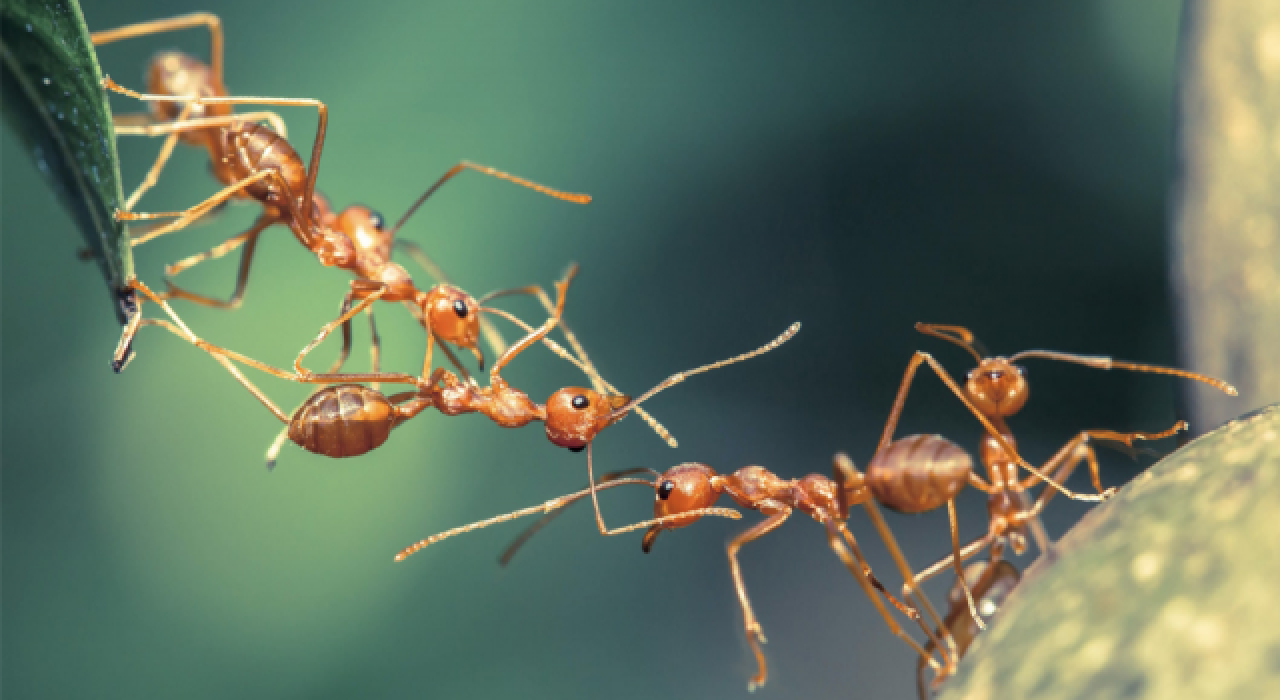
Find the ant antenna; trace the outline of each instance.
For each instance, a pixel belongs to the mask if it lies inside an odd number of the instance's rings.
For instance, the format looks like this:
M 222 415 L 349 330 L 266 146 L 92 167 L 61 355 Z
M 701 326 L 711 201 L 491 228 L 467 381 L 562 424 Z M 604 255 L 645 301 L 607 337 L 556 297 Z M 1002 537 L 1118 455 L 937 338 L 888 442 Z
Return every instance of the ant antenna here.
M 395 556 L 394 561 L 402 561 L 418 551 L 447 538 L 528 515 L 539 513 L 548 513 L 571 503 L 596 491 L 627 484 L 642 484 L 653 488 L 653 483 L 641 479 L 617 479 L 582 491 L 552 499 L 540 505 L 519 510 L 459 527 L 431 536 L 403 549 Z M 687 517 L 691 515 L 704 516 L 716 515 L 732 519 L 741 519 L 741 514 L 732 508 L 711 507 L 644 521 L 612 531 L 611 534 L 619 534 L 645 528 L 658 523 Z
M 930 324 L 917 322 L 914 327 L 918 332 L 945 340 L 966 349 L 980 365 L 984 357 L 990 356 L 989 352 L 976 338 L 973 333 L 964 327 L 940 324 Z
M 469 169 L 517 184 L 558 199 L 575 203 L 584 204 L 589 203 L 592 199 L 591 195 L 565 192 L 544 186 L 534 182 L 490 167 L 477 164 L 466 161 L 462 161 L 449 170 L 420 196 L 390 231 L 390 235 L 394 236 L 398 231 L 423 203 L 446 182 L 463 171 Z
M 507 566 L 516 553 L 536 534 L 560 515 L 565 512 L 564 507 L 584 498 L 589 494 L 589 489 L 565 498 L 564 504 L 558 509 L 547 513 L 531 525 L 510 543 L 499 559 L 500 566 Z M 661 478 L 661 474 L 653 469 L 645 467 L 635 467 L 605 474 L 598 480 L 597 484 L 611 483 L 634 474 L 645 473 L 651 474 L 655 480 Z
M 610 416 L 610 423 L 618 420 L 641 403 L 663 390 L 680 383 L 692 376 L 756 357 L 775 349 L 792 338 L 801 328 L 801 322 L 795 322 L 783 333 L 765 345 L 755 350 L 724 360 L 674 374 L 637 398 L 632 400 L 613 412 Z M 670 435 L 661 436 L 670 442 Z
M 1079 364 L 1096 369 L 1125 369 L 1133 371 L 1170 375 L 1202 382 L 1214 387 L 1231 396 L 1238 395 L 1237 389 L 1227 382 L 1201 374 L 1174 368 L 1115 360 L 1106 356 L 1079 355 L 1048 350 L 1034 349 L 1017 353 L 1011 357 L 1010 362 L 1023 358 L 1034 358 L 1054 360 Z

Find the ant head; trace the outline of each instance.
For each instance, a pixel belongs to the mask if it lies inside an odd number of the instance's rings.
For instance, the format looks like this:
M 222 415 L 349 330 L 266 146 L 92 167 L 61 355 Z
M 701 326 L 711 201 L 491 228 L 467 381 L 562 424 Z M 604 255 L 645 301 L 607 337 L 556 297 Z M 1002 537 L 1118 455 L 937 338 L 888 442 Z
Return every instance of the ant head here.
M 978 367 L 969 371 L 965 387 L 966 393 L 979 410 L 988 415 L 1009 416 L 1018 412 L 1024 405 L 1029 397 L 1029 385 L 1026 379 L 1026 371 L 1024 367 L 1012 363 L 1008 358 L 999 357 L 983 358 Z
M 475 349 L 478 341 L 480 304 L 468 293 L 452 285 L 438 284 L 422 296 L 419 302 L 431 331 L 439 339 L 464 348 Z
M 699 463 L 685 463 L 669 469 L 654 482 L 655 494 L 654 513 L 656 519 L 713 506 L 719 495 L 712 482 L 717 473 L 711 466 Z M 647 532 L 642 543 L 643 551 L 648 552 L 661 530 L 687 526 L 699 519 L 699 514 L 652 526 Z
M 366 206 L 360 205 L 346 207 L 336 218 L 332 226 L 346 235 L 353 243 L 361 254 L 374 254 L 386 259 L 390 259 L 392 242 L 391 234 L 382 215 Z
M 617 421 L 625 414 L 614 416 L 615 412 L 627 404 L 631 397 L 623 395 L 604 396 L 588 388 L 571 387 L 558 390 L 546 401 L 546 432 L 549 440 L 556 445 L 578 451 L 585 447 L 600 431 Z

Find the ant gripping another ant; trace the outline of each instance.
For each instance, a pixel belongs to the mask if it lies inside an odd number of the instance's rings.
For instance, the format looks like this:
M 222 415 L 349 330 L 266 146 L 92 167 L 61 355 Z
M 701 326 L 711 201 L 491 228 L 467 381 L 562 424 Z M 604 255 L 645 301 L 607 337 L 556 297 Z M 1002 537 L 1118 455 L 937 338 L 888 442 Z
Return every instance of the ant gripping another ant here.
M 429 344 L 422 374 L 429 372 L 431 343 L 437 338 L 459 372 L 466 372 L 443 343 L 448 342 L 473 351 L 482 370 L 485 362 L 477 344 L 477 325 L 487 335 L 496 355 L 502 355 L 502 340 L 488 322 L 467 317 L 482 304 L 437 274 L 440 284 L 428 291 L 419 290 L 403 267 L 390 260 L 395 234 L 426 199 L 453 176 L 469 169 L 510 181 L 563 200 L 587 204 L 591 196 L 562 192 L 486 166 L 463 162 L 450 169 L 417 200 L 396 225 L 386 230 L 382 216 L 364 206 L 353 206 L 336 215 L 315 187 L 328 118 L 327 105 L 314 99 L 228 97 L 223 80 L 223 37 L 220 19 L 210 13 L 197 14 L 143 23 L 93 34 L 94 45 L 205 25 L 212 35 L 211 66 L 181 52 L 163 52 L 153 59 L 148 74 L 149 95 L 131 91 L 104 77 L 104 87 L 152 104 L 150 122 L 142 125 L 121 124 L 119 134 L 168 135 L 165 143 L 145 179 L 116 217 L 122 220 L 177 219 L 132 239 L 134 246 L 187 227 L 233 197 L 253 199 L 263 205 L 263 213 L 248 231 L 233 237 L 205 253 L 192 256 L 166 268 L 167 298 L 181 298 L 216 308 L 237 308 L 242 301 L 257 240 L 262 231 L 276 223 L 285 223 L 300 242 L 315 254 L 322 265 L 340 267 L 356 275 L 341 307 L 343 316 L 355 301 L 373 296 L 386 301 L 403 301 L 427 331 Z M 214 175 L 227 187 L 203 202 L 182 212 L 138 213 L 130 211 L 142 194 L 155 183 L 178 138 L 208 151 Z M 235 293 L 226 301 L 186 292 L 168 280 L 202 261 L 223 256 L 244 244 Z M 316 107 L 319 121 L 309 167 L 305 165 L 283 136 L 283 121 L 273 113 L 232 114 L 234 104 Z M 112 364 L 120 372 L 129 359 L 139 320 L 127 324 Z M 343 324 L 344 349 L 328 373 L 337 373 L 350 352 L 350 322 Z M 374 373 L 378 372 L 379 343 L 371 309 Z M 295 371 L 305 373 L 300 363 L 305 352 L 295 360 Z M 260 119 L 271 122 L 275 130 L 256 123 Z M 439 270 L 427 260 L 428 270 Z M 419 249 L 416 259 L 426 259 Z
M 165 301 L 140 284 L 143 293 L 161 305 L 174 322 L 145 318 L 139 324 L 161 326 L 215 356 L 235 378 L 288 427 L 285 435 L 306 450 L 332 457 L 360 456 L 383 444 L 393 429 L 431 406 L 448 416 L 479 412 L 502 427 L 521 427 L 535 421 L 543 421 L 548 439 L 555 445 L 576 452 L 586 449 L 589 482 L 598 528 L 602 534 L 617 534 L 606 527 L 598 506 L 590 447 L 596 436 L 655 395 L 695 375 L 759 356 L 781 346 L 801 329 L 798 321 L 771 342 L 749 352 L 672 375 L 637 398 L 580 387 L 558 389 L 544 404 L 538 404 L 500 376 L 500 371 L 517 355 L 541 340 L 557 325 L 562 314 L 568 288 L 578 269 L 575 264 L 556 285 L 557 300 L 550 318 L 506 351 L 490 371 L 490 387 L 480 387 L 473 381 L 465 381 L 445 368 L 437 368 L 428 379 L 397 373 L 301 375 L 287 372 L 202 340 L 190 332 Z M 270 399 L 231 364 L 231 359 L 293 381 L 332 384 L 314 393 L 291 417 L 279 409 Z M 355 381 L 378 381 L 413 384 L 417 389 L 389 396 L 363 386 L 341 383 Z M 589 364 L 560 351 L 599 382 L 608 386 Z M 655 422 L 650 425 L 673 447 L 677 444 L 665 428 Z M 283 441 L 279 439 L 269 454 L 269 467 Z M 348 313 L 357 313 L 373 299 L 367 299 Z M 330 332 L 340 321 L 335 321 L 325 328 Z
M 1072 499 L 1097 502 L 1110 497 L 1116 489 L 1102 489 L 1097 458 L 1090 440 L 1116 441 L 1131 447 L 1134 440 L 1156 440 L 1169 437 L 1188 427 L 1185 421 L 1178 421 L 1171 429 L 1156 433 L 1084 430 L 1070 440 L 1039 468 L 1028 463 L 1016 452 L 1016 440 L 1004 419 L 1019 412 L 1029 398 L 1030 390 L 1025 369 L 1014 363 L 1021 359 L 1049 359 L 1075 363 L 1098 369 L 1120 369 L 1170 375 L 1203 382 L 1234 396 L 1237 392 L 1230 384 L 1207 376 L 1175 368 L 1121 361 L 1107 357 L 1078 355 L 1046 350 L 1026 350 L 1010 357 L 988 356 L 968 330 L 957 326 L 917 323 L 916 330 L 962 346 L 978 361 L 978 367 L 968 372 L 963 389 L 930 354 L 917 351 L 908 364 L 874 458 L 866 475 L 876 499 L 891 509 L 906 513 L 921 513 L 947 505 L 951 535 L 952 553 L 925 569 L 903 588 L 904 594 L 948 567 L 954 567 L 974 622 L 980 627 L 984 625 L 962 571 L 963 562 L 988 547 L 1002 549 L 1006 541 L 1017 555 L 1025 551 L 1028 527 L 1042 552 L 1050 552 L 1052 545 L 1038 517 L 1057 490 Z M 921 469 L 897 456 L 907 441 L 892 439 L 916 371 L 925 363 L 984 426 L 980 455 L 990 481 L 985 480 L 972 470 L 972 461 L 950 463 L 947 469 Z M 989 529 L 986 535 L 960 547 L 954 497 L 968 484 L 988 494 Z M 1096 495 L 1074 493 L 1063 485 L 1082 460 L 1088 463 Z M 1041 481 L 1047 485 L 1033 504 L 1027 501 L 1027 492 Z M 1032 473 L 1019 481 L 1019 466 Z
M 904 589 L 903 598 L 913 598 L 932 620 L 931 625 L 923 622 L 917 608 L 895 599 L 875 576 L 847 524 L 852 508 L 862 504 L 905 581 L 916 578 L 893 534 L 876 507 L 877 494 L 874 483 L 856 469 L 846 455 L 834 457 L 833 479 L 817 473 L 786 481 L 760 465 L 746 467 L 728 475 L 719 475 L 712 467 L 697 462 L 675 466 L 660 475 L 648 469 L 632 469 L 605 475 L 599 483 L 611 485 L 643 470 L 654 474 L 654 517 L 664 519 L 650 526 L 641 545 L 646 553 L 662 531 L 687 526 L 698 520 L 697 511 L 712 506 L 722 494 L 731 497 L 739 506 L 759 511 L 766 519 L 734 538 L 727 547 L 730 570 L 744 622 L 744 632 L 759 667 L 749 684 L 750 690 L 763 685 L 767 679 L 767 662 L 761 645 L 767 641 L 751 606 L 737 556 L 742 546 L 775 530 L 796 510 L 810 516 L 827 530 L 828 543 L 872 601 L 889 628 L 918 654 L 923 665 L 931 666 L 939 677 L 949 675 L 958 659 L 955 642 L 949 638 L 948 627 L 921 591 Z M 893 450 L 877 457 L 873 464 L 889 463 L 901 472 L 948 472 L 971 467 L 972 461 L 964 450 L 938 435 L 912 435 L 896 442 Z M 917 622 L 930 641 L 923 648 L 897 624 L 875 591 L 899 611 Z M 504 552 L 499 562 L 506 565 L 522 545 L 559 513 L 549 512 L 523 532 Z M 590 492 L 566 496 L 557 507 L 569 504 Z M 933 649 L 939 649 L 944 661 L 941 665 L 932 657 Z

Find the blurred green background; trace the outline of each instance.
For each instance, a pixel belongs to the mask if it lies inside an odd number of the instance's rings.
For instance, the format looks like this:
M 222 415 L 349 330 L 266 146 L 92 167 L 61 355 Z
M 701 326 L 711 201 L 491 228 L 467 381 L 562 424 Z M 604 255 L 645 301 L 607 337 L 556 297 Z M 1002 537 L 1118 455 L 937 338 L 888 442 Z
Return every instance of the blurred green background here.
M 959 374 L 969 356 L 911 330 L 915 320 L 969 325 L 995 353 L 1040 347 L 1174 363 L 1164 233 L 1171 168 L 1177 4 L 1108 2 L 752 3 L 213 2 L 114 0 L 83 5 L 92 30 L 207 9 L 225 20 L 228 85 L 233 94 L 317 97 L 332 108 L 319 185 L 337 207 L 365 202 L 394 219 L 443 171 L 464 157 L 597 198 L 585 208 L 470 173 L 447 185 L 402 233 L 425 246 L 459 284 L 474 292 L 555 279 L 570 260 L 583 264 L 566 313 L 607 378 L 636 393 L 675 371 L 756 347 L 799 318 L 806 326 L 794 341 L 764 358 L 692 380 L 649 404 L 682 443 L 671 451 L 634 417 L 605 433 L 595 446 L 599 470 L 704 460 L 724 472 L 759 463 L 788 478 L 824 471 L 838 449 L 865 465 L 911 350 L 930 349 Z M 80 238 L 12 134 L 3 135 L 3 693 L 7 698 L 742 697 L 752 668 L 722 546 L 755 519 L 709 521 L 663 538 L 647 557 L 636 535 L 602 539 L 583 508 L 555 524 L 504 572 L 495 561 L 517 524 L 448 541 L 395 565 L 391 555 L 419 537 L 576 490 L 585 482 L 585 457 L 550 447 L 538 427 L 501 431 L 482 418 L 423 415 L 366 458 L 332 461 L 289 446 L 272 474 L 261 455 L 280 426 L 210 358 L 164 332 L 143 330 L 135 362 L 118 377 L 107 366 L 118 331 L 95 268 L 76 259 Z M 888 633 L 811 522 L 802 517 L 743 551 L 744 576 L 770 643 L 768 697 L 913 697 L 915 658 Z M 231 313 L 177 306 L 201 336 L 283 366 L 335 312 L 348 283 L 276 227 L 262 239 L 244 309 Z M 1169 380 L 1034 363 L 1035 397 L 1013 424 L 1029 457 L 1039 461 L 1081 428 L 1164 429 L 1175 417 Z M 162 266 L 245 230 L 255 212 L 239 205 L 215 221 L 135 250 L 141 277 L 159 284 Z M 941 432 L 974 449 L 978 425 L 928 377 L 910 402 L 901 432 Z M 183 209 L 217 190 L 202 153 L 182 148 L 140 210 Z M 207 58 L 207 34 L 191 31 L 103 47 L 103 71 L 136 88 L 154 51 L 177 47 Z M 913 562 L 922 567 L 949 550 L 945 515 L 890 516 Z M 582 378 L 544 351 L 529 352 L 507 375 L 537 399 Z M 423 331 L 390 304 L 379 313 L 387 368 L 414 370 Z M 189 289 L 229 295 L 237 262 L 227 258 L 183 275 Z M 126 194 L 140 181 L 160 142 L 141 138 L 121 142 Z M 640 488 L 604 499 L 611 525 L 647 517 L 652 497 Z M 985 531 L 984 500 L 971 492 L 959 504 L 965 539 Z M 287 110 L 292 142 L 308 153 L 315 112 Z M 871 529 L 857 516 L 853 527 L 886 579 L 896 579 Z M 1104 453 L 1107 483 L 1128 481 L 1144 464 Z M 282 405 L 296 405 L 306 389 L 251 374 Z M 1059 498 L 1046 517 L 1057 534 L 1084 511 Z M 359 323 L 354 367 L 366 367 L 367 329 Z M 536 320 L 536 306 L 518 299 L 507 307 Z M 311 364 L 321 368 L 337 350 L 331 344 Z

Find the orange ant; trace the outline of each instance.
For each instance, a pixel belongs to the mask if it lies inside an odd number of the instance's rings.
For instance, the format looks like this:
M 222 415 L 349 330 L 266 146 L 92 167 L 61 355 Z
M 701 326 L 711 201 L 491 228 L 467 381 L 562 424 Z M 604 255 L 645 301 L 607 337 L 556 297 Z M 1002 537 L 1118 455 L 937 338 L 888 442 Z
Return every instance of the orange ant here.
M 899 601 L 875 578 L 847 523 L 852 507 L 863 505 L 906 582 L 916 578 L 893 535 L 877 509 L 874 485 L 841 453 L 834 458 L 834 479 L 815 473 L 799 479 L 785 480 L 761 466 L 748 466 L 728 475 L 719 475 L 712 467 L 699 463 L 684 463 L 660 475 L 643 467 L 604 475 L 600 483 L 609 484 L 644 470 L 656 475 L 654 513 L 656 518 L 684 517 L 652 524 L 641 543 L 647 553 L 662 530 L 684 527 L 698 520 L 692 513 L 714 504 L 725 493 L 740 506 L 761 512 L 767 519 L 732 539 L 727 550 L 734 586 L 743 615 L 745 635 L 759 666 L 749 683 L 750 690 L 763 685 L 767 679 L 767 664 L 761 645 L 767 642 L 750 604 L 737 556 L 741 547 L 775 530 L 797 509 L 827 528 L 828 543 L 853 575 L 892 631 L 920 655 L 921 663 L 932 667 L 939 676 L 949 675 L 957 659 L 955 643 L 947 637 L 947 626 L 921 591 L 904 588 L 903 597 L 915 597 L 940 631 L 935 635 L 913 607 Z M 938 435 L 915 435 L 898 440 L 887 458 L 916 470 L 948 472 L 973 466 L 966 451 Z M 924 649 L 894 621 L 873 589 L 878 590 L 893 606 L 919 623 L 930 641 Z M 549 512 L 527 529 L 504 551 L 499 563 L 505 566 L 524 543 L 559 513 Z M 946 650 L 941 652 L 945 667 L 933 659 L 932 650 L 940 648 L 940 637 Z M 590 491 L 565 497 L 560 505 L 568 505 Z M 400 557 L 417 550 L 410 547 Z
M 656 394 L 695 375 L 758 356 L 776 348 L 799 332 L 799 322 L 769 343 L 753 351 L 672 375 L 638 398 L 579 387 L 560 388 L 543 404 L 538 404 L 500 376 L 500 371 L 516 356 L 540 340 L 584 370 L 597 383 L 613 391 L 588 362 L 580 361 L 546 338 L 562 317 L 567 290 L 578 269 L 575 264 L 556 285 L 557 299 L 550 318 L 505 352 L 490 371 L 490 387 L 480 387 L 472 380 L 466 382 L 445 368 L 437 368 L 428 379 L 400 373 L 334 374 L 322 375 L 291 373 L 202 340 L 190 332 L 164 301 L 139 282 L 140 288 L 147 297 L 159 303 L 174 322 L 144 318 L 138 324 L 164 327 L 216 357 L 254 396 L 288 427 L 284 435 L 309 451 L 333 457 L 359 456 L 381 445 L 395 427 L 431 406 L 449 417 L 478 411 L 502 427 L 521 427 L 535 421 L 543 421 L 549 441 L 576 452 L 588 448 L 588 474 L 594 489 L 589 447 L 596 435 Z M 227 361 L 234 360 L 292 381 L 333 384 L 316 392 L 290 417 Z M 388 397 L 376 390 L 343 382 L 378 381 L 413 384 L 416 390 Z M 303 353 L 323 340 L 326 334 L 370 304 L 376 297 L 370 296 L 326 327 Z M 673 436 L 654 420 L 649 423 L 671 447 L 677 444 Z M 284 439 L 278 439 L 269 453 L 269 467 Z M 601 533 L 609 534 L 597 505 L 596 515 Z M 502 316 L 528 328 L 518 318 L 502 312 Z
M 1076 500 L 1099 501 L 1110 497 L 1116 489 L 1102 489 L 1096 455 L 1090 440 L 1116 441 L 1132 448 L 1133 440 L 1155 440 L 1170 437 L 1188 426 L 1181 420 L 1170 429 L 1159 433 L 1123 433 L 1107 430 L 1084 430 L 1071 439 L 1040 468 L 1028 464 L 1016 451 L 1016 440 L 1004 419 L 1021 410 L 1030 395 L 1025 369 L 1015 364 L 1019 359 L 1038 358 L 1071 362 L 1099 369 L 1122 369 L 1171 375 L 1201 381 L 1234 396 L 1237 391 L 1225 382 L 1186 370 L 1114 360 L 1110 357 L 1077 355 L 1045 350 L 1027 350 L 1006 358 L 982 353 L 972 333 L 962 327 L 919 323 L 915 329 L 964 347 L 980 364 L 968 373 L 963 390 L 930 354 L 917 351 L 909 362 L 879 444 L 865 477 L 876 499 L 895 511 L 918 514 L 947 505 L 953 553 L 922 571 L 904 586 L 904 594 L 948 567 L 954 566 L 975 624 L 984 625 L 964 578 L 962 563 L 987 547 L 1002 547 L 1006 541 L 1017 555 L 1025 551 L 1028 526 L 1042 552 L 1051 552 L 1051 543 L 1038 517 L 1056 490 Z M 916 371 L 925 362 L 986 428 L 980 452 L 990 483 L 973 471 L 969 456 L 947 463 L 945 468 L 915 463 L 901 454 L 907 440 L 892 440 Z M 961 548 L 954 499 L 967 483 L 988 494 L 989 528 L 987 534 Z M 1081 461 L 1087 461 L 1096 495 L 1074 493 L 1062 485 Z M 1047 485 L 1033 504 L 1027 502 L 1027 491 L 1043 480 Z M 1019 465 L 1032 473 L 1026 479 L 1018 480 Z
M 948 595 L 949 608 L 937 633 L 938 637 L 947 636 L 956 643 L 956 654 L 960 659 L 964 656 L 981 630 L 969 613 L 964 590 L 966 584 L 976 597 L 977 609 L 983 620 L 987 622 L 999 611 L 1005 600 L 1020 581 L 1021 574 L 1013 564 L 1004 559 L 995 558 L 991 560 L 979 560 L 966 565 L 964 573 L 964 586 L 959 579 L 953 585 Z M 927 662 L 922 656 L 917 666 L 917 687 L 920 700 L 928 700 L 931 686 L 934 690 L 950 676 L 951 668 L 942 673 L 936 673 L 931 683 L 926 677 Z M 936 647 L 931 639 L 926 646 L 926 650 L 931 651 Z
M 223 37 L 219 18 L 206 12 L 138 24 L 92 35 L 96 44 L 206 25 L 212 36 L 212 67 L 180 52 L 163 52 L 152 61 L 148 81 L 149 95 L 123 88 L 106 76 L 104 87 L 152 104 L 153 124 L 120 127 L 119 134 L 168 135 L 165 144 L 143 183 L 117 215 L 120 220 L 176 219 L 131 240 L 135 246 L 190 225 L 233 197 L 255 199 L 265 210 L 250 229 L 205 253 L 192 256 L 166 268 L 167 279 L 205 260 L 216 258 L 244 245 L 235 291 L 228 302 L 190 293 L 170 283 L 166 298 L 182 298 L 215 308 L 236 308 L 242 300 L 258 235 L 274 223 L 286 223 L 300 242 L 314 253 L 322 265 L 342 268 L 356 274 L 341 308 L 344 315 L 354 301 L 372 296 L 405 303 L 428 331 L 428 347 L 423 374 L 429 370 L 431 345 L 436 338 L 460 372 L 467 374 L 443 343 L 448 342 L 472 350 L 482 370 L 485 360 L 477 345 L 478 327 L 484 330 L 497 354 L 501 354 L 501 341 L 489 324 L 472 316 L 482 302 L 444 281 L 426 292 L 418 289 L 404 268 L 390 260 L 394 235 L 423 202 L 449 179 L 468 169 L 510 181 L 565 201 L 588 203 L 591 196 L 561 192 L 495 169 L 466 162 L 454 166 L 431 186 L 393 228 L 387 229 L 381 216 L 367 207 L 353 206 L 336 215 L 314 188 L 328 120 L 326 104 L 314 99 L 229 97 L 223 83 Z M 143 192 L 153 185 L 179 137 L 208 151 L 215 176 L 227 186 L 217 194 L 182 212 L 140 213 L 129 211 Z M 231 114 L 234 104 L 316 107 L 319 120 L 309 168 L 282 136 L 283 123 L 274 113 Z M 131 354 L 131 341 L 139 326 L 136 320 L 126 326 L 113 361 L 114 369 L 121 371 Z M 350 353 L 350 327 L 343 324 L 343 350 L 329 373 L 336 373 Z M 371 309 L 374 373 L 378 371 L 379 343 Z M 255 122 L 260 119 L 273 122 L 276 131 Z M 304 374 L 300 354 L 295 363 L 297 373 Z

